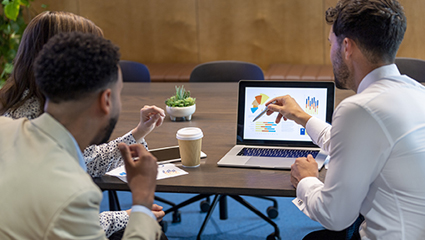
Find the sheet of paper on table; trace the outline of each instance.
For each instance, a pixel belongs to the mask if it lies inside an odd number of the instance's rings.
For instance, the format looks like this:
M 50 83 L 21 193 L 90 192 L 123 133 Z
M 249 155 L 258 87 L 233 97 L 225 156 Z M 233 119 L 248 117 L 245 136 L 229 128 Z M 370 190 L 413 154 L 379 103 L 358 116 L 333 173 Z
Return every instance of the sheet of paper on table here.
M 177 167 L 173 164 L 167 163 L 169 164 L 160 164 L 158 165 L 158 169 L 157 180 L 173 177 L 184 175 L 189 173 Z M 120 167 L 119 167 L 108 172 L 105 174 L 108 175 L 117 177 L 120 179 L 125 182 L 127 182 L 126 172 L 125 169 L 124 165 Z

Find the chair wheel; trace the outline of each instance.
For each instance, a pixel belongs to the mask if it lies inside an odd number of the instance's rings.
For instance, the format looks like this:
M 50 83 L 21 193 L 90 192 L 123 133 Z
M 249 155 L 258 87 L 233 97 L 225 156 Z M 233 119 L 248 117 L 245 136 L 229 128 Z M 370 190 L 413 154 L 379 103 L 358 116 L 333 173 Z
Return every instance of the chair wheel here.
M 271 207 L 268 207 L 266 211 L 267 211 L 267 214 L 269 218 L 274 219 L 278 216 L 278 209 L 273 206 L 269 206 Z
M 281 239 L 280 236 L 276 236 L 276 233 L 273 232 L 273 233 L 267 236 L 266 240 L 280 240 Z
M 167 222 L 162 220 L 163 221 L 159 222 L 159 224 L 161 227 L 163 232 L 165 233 L 167 231 L 168 227 L 168 223 Z
M 208 200 L 204 200 L 200 202 L 200 206 L 201 212 L 208 212 L 210 208 L 210 202 Z
M 181 212 L 179 211 L 175 211 L 177 212 L 173 212 L 172 217 L 172 223 L 177 223 L 181 222 Z

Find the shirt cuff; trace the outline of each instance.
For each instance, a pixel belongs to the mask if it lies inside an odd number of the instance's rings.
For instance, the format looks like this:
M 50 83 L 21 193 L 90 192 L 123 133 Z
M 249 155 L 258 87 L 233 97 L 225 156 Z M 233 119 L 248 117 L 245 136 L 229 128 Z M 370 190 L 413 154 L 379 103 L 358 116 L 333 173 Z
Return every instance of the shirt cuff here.
M 132 208 L 132 212 L 139 212 L 144 213 L 148 215 L 154 219 L 155 221 L 157 220 L 156 216 L 152 213 L 153 212 L 146 207 L 141 205 L 133 205 Z
M 311 190 L 315 189 L 324 185 L 318 178 L 314 177 L 306 177 L 300 180 L 297 186 L 296 192 L 297 194 L 297 198 L 303 201 L 304 202 L 306 202 L 307 198 L 308 195 Z
M 329 126 L 329 124 L 315 117 L 311 117 L 307 122 L 306 125 L 306 129 L 307 133 L 314 142 L 317 143 L 321 134 L 323 130 Z
M 131 131 L 124 135 L 123 137 L 129 137 L 130 140 L 130 144 L 134 144 L 135 143 L 144 145 L 147 150 L 148 150 L 147 145 L 147 144 L 144 138 L 142 138 L 138 140 L 135 139 L 132 133 L 132 129 Z
M 123 138 L 127 138 L 128 137 L 130 142 L 129 143 L 129 144 L 133 144 L 138 142 L 137 141 L 134 137 L 132 133 L 132 130 L 130 131 L 123 136 Z
M 139 139 L 138 141 L 135 141 L 139 144 L 143 144 L 144 146 L 146 142 L 144 138 Z

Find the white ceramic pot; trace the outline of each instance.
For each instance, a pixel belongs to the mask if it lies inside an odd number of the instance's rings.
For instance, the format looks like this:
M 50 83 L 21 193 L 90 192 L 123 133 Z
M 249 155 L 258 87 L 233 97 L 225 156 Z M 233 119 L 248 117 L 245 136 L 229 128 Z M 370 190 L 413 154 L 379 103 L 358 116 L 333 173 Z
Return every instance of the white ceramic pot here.
M 166 111 L 170 117 L 170 118 L 172 121 L 176 121 L 178 117 L 179 118 L 183 118 L 185 120 L 190 121 L 192 117 L 192 114 L 195 112 L 196 108 L 196 104 L 194 104 L 194 105 L 186 107 L 172 107 L 166 106 Z

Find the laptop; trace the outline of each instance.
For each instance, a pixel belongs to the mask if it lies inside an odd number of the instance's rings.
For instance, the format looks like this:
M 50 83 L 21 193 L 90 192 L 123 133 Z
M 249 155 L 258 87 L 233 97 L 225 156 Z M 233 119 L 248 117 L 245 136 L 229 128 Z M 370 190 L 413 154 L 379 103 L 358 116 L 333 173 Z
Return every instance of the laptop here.
M 265 168 L 274 169 L 289 169 L 297 157 L 307 157 L 308 154 L 312 154 L 321 169 L 328 155 L 316 145 L 312 141 L 303 127 L 290 120 L 282 121 L 277 125 L 275 122 L 278 112 L 269 115 L 265 114 L 253 122 L 253 120 L 266 108 L 265 103 L 275 97 L 286 95 L 292 96 L 303 109 L 311 115 L 329 123 L 331 123 L 332 116 L 334 108 L 335 90 L 334 82 L 314 82 L 310 81 L 306 82 L 294 81 L 263 81 L 243 80 L 239 82 L 238 100 L 237 133 L 236 145 L 218 162 L 218 166 L 231 167 Z

